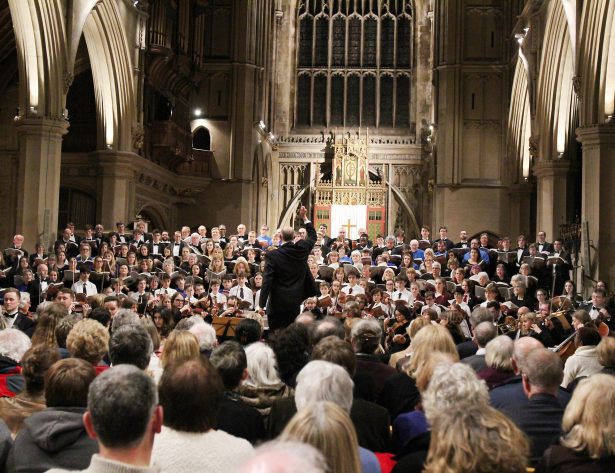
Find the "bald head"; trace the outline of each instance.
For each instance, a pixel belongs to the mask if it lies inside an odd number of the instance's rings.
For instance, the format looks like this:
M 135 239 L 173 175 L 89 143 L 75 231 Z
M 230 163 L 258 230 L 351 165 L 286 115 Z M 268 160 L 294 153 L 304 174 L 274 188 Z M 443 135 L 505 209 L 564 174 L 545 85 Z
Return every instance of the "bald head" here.
M 288 226 L 283 228 L 281 232 L 282 239 L 285 243 L 286 242 L 292 241 L 295 235 L 294 229 L 292 227 Z
M 514 345 L 512 361 L 513 368 L 516 374 L 520 373 L 526 363 L 527 357 L 531 351 L 544 347 L 541 342 L 531 337 L 527 336 L 528 337 L 522 337 L 515 341 Z

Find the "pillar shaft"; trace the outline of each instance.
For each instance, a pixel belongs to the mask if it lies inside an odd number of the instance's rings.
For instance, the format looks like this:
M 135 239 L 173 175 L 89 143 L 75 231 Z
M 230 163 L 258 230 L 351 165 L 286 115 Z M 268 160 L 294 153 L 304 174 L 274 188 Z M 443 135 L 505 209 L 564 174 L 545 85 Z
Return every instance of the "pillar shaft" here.
M 555 161 L 539 161 L 534 167 L 534 174 L 537 178 L 537 194 L 538 198 L 537 207 L 537 231 L 546 231 L 548 238 L 552 239 L 559 236 L 560 225 L 566 222 L 567 214 L 566 210 L 567 194 L 567 177 L 570 167 L 569 161 L 563 160 Z
M 588 223 L 588 233 L 583 235 L 583 241 L 588 238 L 588 246 L 582 244 L 581 255 L 585 280 L 585 286 L 590 287 L 593 280 L 606 280 L 612 286 L 615 282 L 615 252 L 613 248 L 615 241 L 615 200 L 613 192 L 613 183 L 615 183 L 615 124 L 582 127 L 577 130 L 577 136 L 582 145 L 583 160 L 582 183 L 582 221 Z M 584 251 L 584 246 L 589 247 L 589 251 Z
M 106 229 L 115 229 L 115 223 L 119 220 L 127 224 L 136 216 L 133 215 L 134 203 L 135 172 L 131 162 L 135 156 L 133 153 L 113 151 L 97 151 L 101 180 L 97 214 L 100 216 L 100 222 Z
M 21 118 L 16 121 L 16 131 L 18 135 L 19 149 L 19 161 L 17 191 L 18 198 L 16 212 L 16 232 L 25 235 L 25 248 L 30 249 L 40 240 L 47 248 L 55 241 L 58 223 L 62 138 L 68 129 L 68 122 L 61 119 L 35 118 Z

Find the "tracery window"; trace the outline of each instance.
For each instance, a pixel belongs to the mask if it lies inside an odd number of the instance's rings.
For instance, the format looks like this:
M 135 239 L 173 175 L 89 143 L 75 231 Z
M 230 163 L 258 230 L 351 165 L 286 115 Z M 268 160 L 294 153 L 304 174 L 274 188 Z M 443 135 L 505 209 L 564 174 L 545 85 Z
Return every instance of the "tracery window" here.
M 412 0 L 299 0 L 297 11 L 297 67 L 295 111 L 295 126 L 300 127 L 317 127 L 356 126 L 386 128 L 409 128 L 411 123 L 410 114 L 412 59 Z

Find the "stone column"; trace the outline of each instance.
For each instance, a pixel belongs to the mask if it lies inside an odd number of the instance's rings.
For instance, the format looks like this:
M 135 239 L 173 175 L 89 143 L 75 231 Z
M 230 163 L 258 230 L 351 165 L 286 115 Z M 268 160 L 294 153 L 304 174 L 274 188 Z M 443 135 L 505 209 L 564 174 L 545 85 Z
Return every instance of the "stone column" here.
M 566 222 L 567 182 L 567 174 L 570 168 L 570 162 L 565 160 L 559 160 L 555 161 L 540 161 L 535 164 L 533 170 L 534 174 L 537 178 L 537 231 L 545 231 L 550 242 L 559 235 L 559 225 Z
M 606 280 L 611 287 L 615 282 L 615 252 L 613 248 L 615 244 L 615 200 L 613 190 L 615 179 L 615 125 L 611 124 L 585 126 L 577 129 L 577 136 L 582 145 L 583 158 L 582 163 L 582 193 L 583 197 L 582 206 L 582 221 L 588 223 L 588 233 L 582 237 L 589 239 L 589 261 L 583 256 L 584 252 L 582 246 L 581 251 L 584 274 L 594 280 Z M 585 285 L 590 286 L 593 281 L 585 279 Z
M 134 159 L 139 158 L 136 154 L 128 152 L 110 151 L 95 151 L 100 168 L 100 187 L 97 213 L 100 222 L 107 230 L 114 230 L 116 221 L 120 220 L 127 224 L 133 219 L 134 200 L 135 174 L 133 163 Z
M 42 242 L 47 248 L 55 241 L 58 223 L 62 139 L 68 130 L 68 122 L 63 119 L 53 119 L 42 117 L 17 118 L 15 127 L 19 144 L 19 160 L 18 171 L 16 221 L 16 232 L 25 235 L 25 248 L 30 251 L 38 241 Z

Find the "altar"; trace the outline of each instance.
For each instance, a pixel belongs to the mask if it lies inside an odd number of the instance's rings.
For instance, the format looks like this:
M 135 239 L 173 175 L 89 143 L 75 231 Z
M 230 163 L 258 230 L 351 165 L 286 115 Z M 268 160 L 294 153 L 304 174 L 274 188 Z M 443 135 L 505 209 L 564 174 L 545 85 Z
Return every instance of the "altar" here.
M 324 177 L 317 179 L 315 190 L 315 196 L 313 220 L 317 229 L 320 224 L 327 224 L 332 237 L 337 236 L 340 228 L 346 228 L 346 237 L 355 240 L 359 238 L 359 229 L 365 229 L 372 240 L 379 234 L 384 235 L 386 227 L 386 186 L 383 180 L 378 176 L 370 176 L 368 158 L 368 133 L 364 135 L 356 134 L 355 135 L 345 134 L 340 137 L 336 136 L 334 143 L 334 153 L 330 180 Z

